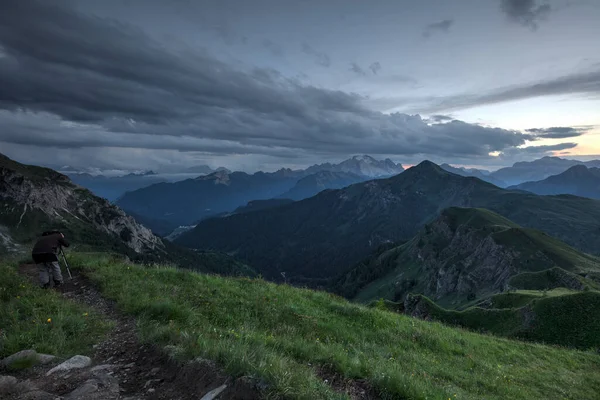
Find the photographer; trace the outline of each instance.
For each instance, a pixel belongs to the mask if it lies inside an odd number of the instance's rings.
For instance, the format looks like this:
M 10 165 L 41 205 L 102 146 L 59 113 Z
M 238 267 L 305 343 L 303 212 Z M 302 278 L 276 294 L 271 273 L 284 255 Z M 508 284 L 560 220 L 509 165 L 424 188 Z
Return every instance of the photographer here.
M 58 253 L 61 247 L 69 247 L 69 244 L 62 233 L 58 231 L 48 231 L 43 233 L 41 238 L 37 241 L 32 251 L 32 257 L 39 269 L 40 285 L 44 288 L 48 288 L 50 283 L 50 277 L 52 277 L 55 287 L 63 284 L 63 279 L 58 259 Z

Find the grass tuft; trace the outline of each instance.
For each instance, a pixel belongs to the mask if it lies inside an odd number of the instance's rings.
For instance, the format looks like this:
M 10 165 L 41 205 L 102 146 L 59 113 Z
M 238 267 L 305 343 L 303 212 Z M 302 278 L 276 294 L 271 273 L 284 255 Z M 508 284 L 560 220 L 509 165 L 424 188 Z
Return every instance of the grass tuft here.
M 61 357 L 67 357 L 77 354 L 85 354 L 91 352 L 92 347 L 111 326 L 101 316 L 88 308 L 65 299 L 58 293 L 52 290 L 44 290 L 32 284 L 22 276 L 18 275 L 16 267 L 9 265 L 0 265 L 0 274 L 2 281 L 0 288 L 0 358 L 5 357 L 24 349 L 33 349 L 40 353 L 52 354 Z

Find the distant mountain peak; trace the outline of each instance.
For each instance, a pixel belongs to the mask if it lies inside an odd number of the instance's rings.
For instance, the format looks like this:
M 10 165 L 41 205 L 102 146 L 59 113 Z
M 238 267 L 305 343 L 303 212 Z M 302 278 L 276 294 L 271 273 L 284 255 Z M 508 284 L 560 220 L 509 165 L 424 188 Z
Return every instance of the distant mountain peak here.
M 368 155 L 356 155 L 352 157 L 353 160 L 365 162 L 370 163 L 377 162 L 377 160 L 372 157 Z
M 438 165 L 433 162 L 428 160 L 423 161 L 410 169 L 417 171 L 434 171 L 438 173 L 441 173 L 446 174 L 447 172 L 442 168 Z
M 231 173 L 230 173 L 226 170 L 219 170 L 221 171 L 216 171 L 207 175 L 200 176 L 194 179 L 197 181 L 214 181 L 215 184 L 218 184 L 229 185 L 230 181 L 230 177 Z

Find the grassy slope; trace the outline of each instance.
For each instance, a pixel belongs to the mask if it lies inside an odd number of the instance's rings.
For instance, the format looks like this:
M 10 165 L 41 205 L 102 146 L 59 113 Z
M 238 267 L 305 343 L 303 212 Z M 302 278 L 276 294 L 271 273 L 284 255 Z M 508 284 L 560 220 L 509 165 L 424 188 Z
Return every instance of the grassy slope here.
M 524 272 L 514 276 L 510 279 L 509 284 L 514 288 L 522 290 L 545 290 L 569 286 L 573 287 L 579 283 L 584 288 L 600 290 L 600 282 L 597 278 L 598 273 L 597 269 L 586 272 L 580 272 L 580 275 L 569 272 L 561 268 L 556 267 L 551 269 L 534 272 Z
M 449 324 L 509 337 L 587 349 L 592 348 L 600 348 L 600 292 L 593 291 L 573 292 L 563 290 L 552 291 L 537 296 L 530 292 L 525 291 L 502 295 L 498 298 L 492 300 L 498 308 L 487 309 L 476 307 L 472 307 L 462 311 L 448 310 L 441 307 L 425 297 L 421 296 L 430 317 L 436 320 Z M 532 318 L 533 322 L 528 326 L 526 320 Z
M 0 288 L 0 359 L 23 349 L 34 349 L 41 353 L 46 353 L 64 357 L 91 352 L 91 347 L 108 329 L 108 325 L 99 315 L 88 308 L 66 300 L 59 294 L 53 291 L 43 290 L 35 286 L 17 274 L 15 267 L 4 263 L 0 263 L 0 274 L 2 281 Z
M 270 383 L 275 394 L 298 399 L 336 399 L 345 397 L 333 392 L 315 373 L 315 365 L 327 365 L 348 378 L 365 379 L 387 399 L 543 399 L 552 398 L 593 399 L 600 391 L 598 372 L 600 359 L 594 354 L 523 343 L 480 335 L 350 303 L 330 294 L 277 285 L 259 280 L 216 277 L 163 268 L 148 269 L 114 262 L 108 257 L 74 255 L 72 264 L 86 273 L 126 312 L 137 316 L 144 339 L 164 345 L 175 345 L 176 354 L 183 358 L 203 357 L 215 360 L 233 375 L 249 374 L 260 377 Z
M 550 285 L 548 276 L 557 274 L 548 273 L 548 260 L 561 269 L 562 273 L 578 280 L 585 286 L 597 287 L 594 283 L 575 274 L 600 271 L 600 259 L 578 251 L 566 244 L 540 231 L 520 227 L 513 222 L 488 210 L 480 209 L 448 208 L 441 213 L 453 231 L 466 229 L 477 232 L 482 240 L 490 235 L 497 244 L 519 253 L 519 257 L 515 259 L 514 264 L 519 271 L 534 271 L 522 273 L 515 282 L 518 288 L 529 289 L 521 286 L 535 281 L 540 285 L 548 285 L 543 287 L 532 287 L 532 289 L 540 289 L 556 287 L 556 283 L 566 283 L 555 277 L 555 286 Z M 420 235 L 406 244 L 387 251 L 376 257 L 372 257 L 359 264 L 334 286 L 335 291 L 363 303 L 367 303 L 379 298 L 393 300 L 396 294 L 396 283 L 401 275 L 403 281 L 414 279 L 414 285 L 410 288 L 412 293 L 420 293 L 424 288 L 419 279 L 422 275 L 421 262 L 409 254 L 411 249 L 423 242 L 434 243 L 445 240 L 427 234 L 427 225 Z M 452 296 L 442 304 L 451 304 Z M 444 242 L 437 246 L 444 248 L 448 245 Z M 441 265 L 449 260 L 440 260 Z
M 533 300 L 543 297 L 553 297 L 578 293 L 578 291 L 564 288 L 557 288 L 549 290 L 518 290 L 494 295 L 490 298 L 492 306 L 492 308 L 500 309 L 507 308 L 518 308 L 529 304 Z

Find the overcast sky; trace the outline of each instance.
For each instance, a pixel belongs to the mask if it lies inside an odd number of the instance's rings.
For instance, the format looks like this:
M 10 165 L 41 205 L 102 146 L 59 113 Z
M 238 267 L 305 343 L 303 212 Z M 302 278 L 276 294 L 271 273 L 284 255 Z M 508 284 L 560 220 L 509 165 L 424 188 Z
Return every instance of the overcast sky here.
M 168 171 L 200 164 L 252 171 L 305 166 L 317 162 L 341 160 L 357 153 L 412 164 L 424 159 L 455 164 L 496 167 L 547 155 L 576 156 L 600 154 L 600 0 L 405 0 L 72 0 L 5 0 L 0 2 L 0 152 L 21 161 L 36 164 L 130 170 L 149 169 Z

